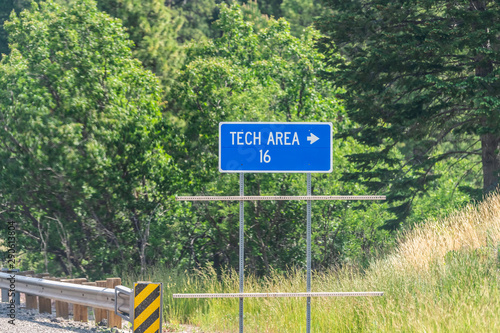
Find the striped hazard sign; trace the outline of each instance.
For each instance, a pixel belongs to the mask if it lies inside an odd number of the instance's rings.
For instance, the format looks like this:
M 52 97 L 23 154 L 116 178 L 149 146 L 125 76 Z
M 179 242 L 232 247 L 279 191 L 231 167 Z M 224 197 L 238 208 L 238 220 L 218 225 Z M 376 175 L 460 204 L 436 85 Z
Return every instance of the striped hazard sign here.
M 162 295 L 162 283 L 138 282 L 134 284 L 134 312 L 133 329 L 134 333 L 161 333 L 161 321 L 162 317 L 161 313 Z

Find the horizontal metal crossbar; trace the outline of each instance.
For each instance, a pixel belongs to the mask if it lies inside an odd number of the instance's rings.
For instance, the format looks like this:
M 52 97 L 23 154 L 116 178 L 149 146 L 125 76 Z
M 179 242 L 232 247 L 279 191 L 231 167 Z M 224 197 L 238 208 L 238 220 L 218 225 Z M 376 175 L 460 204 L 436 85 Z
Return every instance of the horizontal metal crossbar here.
M 301 293 L 224 293 L 208 294 L 210 293 L 202 294 L 173 294 L 173 298 L 268 298 L 275 297 L 273 298 L 286 297 L 337 297 L 360 296 L 383 296 L 384 292 L 303 292 Z
M 294 200 L 304 200 L 308 201 L 321 200 L 325 201 L 326 200 L 385 200 L 387 196 L 178 196 L 175 201 L 258 201 L 273 200 L 277 201 Z

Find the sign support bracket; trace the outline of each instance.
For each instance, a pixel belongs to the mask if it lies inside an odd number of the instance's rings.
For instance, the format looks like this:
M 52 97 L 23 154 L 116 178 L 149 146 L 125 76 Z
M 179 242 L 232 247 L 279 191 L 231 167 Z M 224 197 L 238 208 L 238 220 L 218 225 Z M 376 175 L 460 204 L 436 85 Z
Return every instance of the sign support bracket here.
M 307 263 L 306 261 L 307 269 L 307 293 L 311 293 L 311 264 L 312 260 L 311 249 L 311 200 L 307 200 L 307 232 L 306 230 L 307 236 Z M 306 322 L 306 332 L 310 333 L 311 317 L 311 297 L 307 297 Z M 311 179 L 311 173 L 307 173 L 307 197 L 312 195 L 311 190 L 312 192 Z

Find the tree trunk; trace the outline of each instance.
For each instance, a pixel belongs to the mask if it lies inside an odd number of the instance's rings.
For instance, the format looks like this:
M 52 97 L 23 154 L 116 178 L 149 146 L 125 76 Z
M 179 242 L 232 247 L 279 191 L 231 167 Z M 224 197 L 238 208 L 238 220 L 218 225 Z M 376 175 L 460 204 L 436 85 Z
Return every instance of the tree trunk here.
M 150 220 L 149 218 L 142 236 L 140 240 L 139 252 L 141 265 L 141 275 L 143 275 L 146 269 L 146 256 L 145 251 L 148 244 L 149 237 L 150 231 L 150 226 L 151 218 Z
M 500 136 L 495 134 L 481 134 L 482 156 L 483 180 L 483 191 L 488 192 L 495 190 L 498 186 L 500 165 L 500 157 L 497 151 L 500 140 Z
M 498 187 L 500 163 L 499 156 L 497 149 L 500 139 L 499 135 L 495 133 L 489 133 L 480 135 L 482 149 L 483 188 L 484 192 L 489 192 L 494 190 Z M 478 64 L 475 69 L 475 76 L 480 77 L 485 77 L 489 75 L 493 72 L 493 63 L 490 61 L 484 61 L 485 55 L 480 52 L 475 58 L 475 62 Z M 482 11 L 486 10 L 487 1 L 481 0 L 475 0 L 470 2 L 470 10 Z M 483 120 L 483 126 L 487 128 L 496 124 L 490 124 L 490 117 L 486 116 Z M 489 40 L 484 47 L 488 49 L 492 48 Z M 494 110 L 490 110 L 490 112 L 494 112 Z

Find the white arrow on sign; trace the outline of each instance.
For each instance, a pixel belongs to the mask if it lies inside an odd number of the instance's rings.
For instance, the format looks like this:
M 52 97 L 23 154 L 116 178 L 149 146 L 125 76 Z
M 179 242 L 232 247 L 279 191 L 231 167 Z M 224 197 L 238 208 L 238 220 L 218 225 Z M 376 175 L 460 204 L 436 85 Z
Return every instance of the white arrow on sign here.
M 311 145 L 312 144 L 318 140 L 320 139 L 312 133 L 311 132 L 310 136 L 307 137 L 307 141 L 310 141 Z

